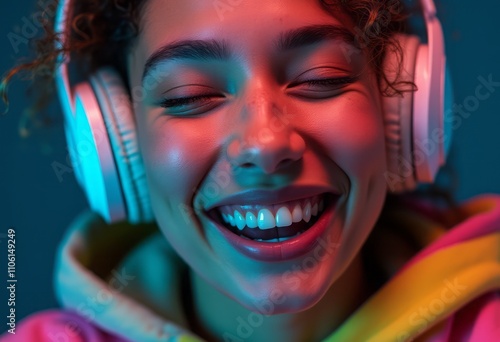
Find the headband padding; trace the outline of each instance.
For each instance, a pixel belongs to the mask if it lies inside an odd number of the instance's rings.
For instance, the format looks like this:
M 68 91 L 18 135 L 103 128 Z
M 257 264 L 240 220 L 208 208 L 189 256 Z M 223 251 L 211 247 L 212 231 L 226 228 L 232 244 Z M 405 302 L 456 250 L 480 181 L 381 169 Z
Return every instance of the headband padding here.
M 407 91 L 401 95 L 383 96 L 384 119 L 386 135 L 387 169 L 387 178 L 389 191 L 396 193 L 414 189 L 416 185 L 415 171 L 414 171 L 412 146 L 413 134 L 412 122 L 413 108 L 413 91 Z M 414 79 L 417 53 L 420 42 L 417 36 L 397 35 L 394 37 L 400 45 L 403 52 L 403 56 L 401 73 L 398 75 L 399 67 L 401 60 L 397 53 L 393 51 L 388 51 L 384 65 L 384 69 L 389 81 L 404 82 L 409 82 L 413 83 Z M 402 85 L 404 89 L 410 90 L 412 86 Z

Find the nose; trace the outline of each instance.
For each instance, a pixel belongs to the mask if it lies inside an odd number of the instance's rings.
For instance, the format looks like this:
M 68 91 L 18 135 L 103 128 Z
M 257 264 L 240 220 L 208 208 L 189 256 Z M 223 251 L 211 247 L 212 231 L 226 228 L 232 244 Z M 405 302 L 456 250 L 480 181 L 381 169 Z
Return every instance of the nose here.
M 246 103 L 242 108 L 234 129 L 235 133 L 227 148 L 227 155 L 230 162 L 233 167 L 270 174 L 282 171 L 295 162 L 302 158 L 305 150 L 305 142 L 303 138 L 294 128 L 285 107 L 279 106 L 263 94 Z

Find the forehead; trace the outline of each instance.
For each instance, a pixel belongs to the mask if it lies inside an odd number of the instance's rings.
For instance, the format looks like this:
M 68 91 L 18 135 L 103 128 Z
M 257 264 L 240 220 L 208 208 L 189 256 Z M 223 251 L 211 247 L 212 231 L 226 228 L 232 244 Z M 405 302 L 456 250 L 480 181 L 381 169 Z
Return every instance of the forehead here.
M 341 13 L 331 13 L 322 6 L 320 0 L 268 0 L 264 1 L 250 0 L 148 0 L 143 10 L 140 21 L 140 32 L 137 44 L 139 48 L 145 55 L 149 55 L 158 47 L 177 40 L 192 39 L 206 40 L 210 39 L 225 40 L 242 52 L 248 48 L 250 52 L 257 47 L 267 46 L 265 42 L 271 42 L 280 32 L 306 25 L 331 24 L 347 27 L 351 26 L 347 17 Z

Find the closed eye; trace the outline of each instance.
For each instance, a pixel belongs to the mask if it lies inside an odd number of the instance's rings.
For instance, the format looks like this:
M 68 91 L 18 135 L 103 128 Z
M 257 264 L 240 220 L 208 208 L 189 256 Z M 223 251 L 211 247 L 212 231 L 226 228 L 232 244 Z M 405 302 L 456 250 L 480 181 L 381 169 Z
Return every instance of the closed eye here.
M 160 106 L 164 108 L 182 107 L 191 104 L 195 104 L 202 105 L 206 103 L 210 102 L 211 99 L 216 98 L 223 98 L 223 95 L 213 94 L 208 95 L 202 95 L 190 97 L 186 97 L 170 99 L 165 99 L 160 102 Z
M 165 98 L 158 103 L 159 106 L 164 108 L 165 110 L 164 114 L 174 116 L 197 116 L 208 112 L 217 107 L 224 102 L 226 96 L 220 93 L 214 93 L 210 94 L 206 94 L 173 98 Z
M 349 76 L 344 77 L 328 78 L 316 79 L 301 81 L 291 83 L 289 87 L 294 87 L 305 84 L 307 85 L 325 87 L 330 88 L 335 87 L 339 87 L 351 84 L 357 81 L 357 77 Z
M 292 82 L 288 87 L 288 93 L 299 98 L 310 99 L 315 99 L 319 100 L 331 98 L 338 96 L 344 92 L 343 89 L 356 82 L 358 78 L 354 76 L 345 76 L 343 77 L 327 78 L 309 79 Z

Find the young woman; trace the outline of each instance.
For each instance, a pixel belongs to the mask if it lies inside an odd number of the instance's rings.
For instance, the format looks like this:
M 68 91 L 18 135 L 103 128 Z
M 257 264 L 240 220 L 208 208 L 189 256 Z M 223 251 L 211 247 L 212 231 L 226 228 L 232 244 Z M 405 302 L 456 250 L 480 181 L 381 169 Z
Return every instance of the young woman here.
M 56 290 L 64 309 L 36 314 L 22 323 L 6 340 L 39 341 L 150 341 L 190 340 L 231 341 L 495 341 L 499 339 L 500 285 L 499 199 L 493 196 L 477 198 L 457 208 L 445 210 L 410 195 L 386 195 L 414 189 L 418 181 L 432 181 L 449 142 L 442 111 L 444 59 L 440 32 L 431 1 L 423 2 L 429 37 L 429 48 L 422 47 L 415 37 L 399 35 L 404 18 L 400 2 L 363 0 L 345 1 L 294 0 L 285 1 L 191 0 L 104 1 L 76 0 L 61 4 L 55 32 L 48 30 L 46 40 L 55 47 L 25 68 L 53 67 L 65 114 L 68 138 L 78 179 L 86 190 L 92 210 L 77 218 L 62 243 L 56 273 Z

